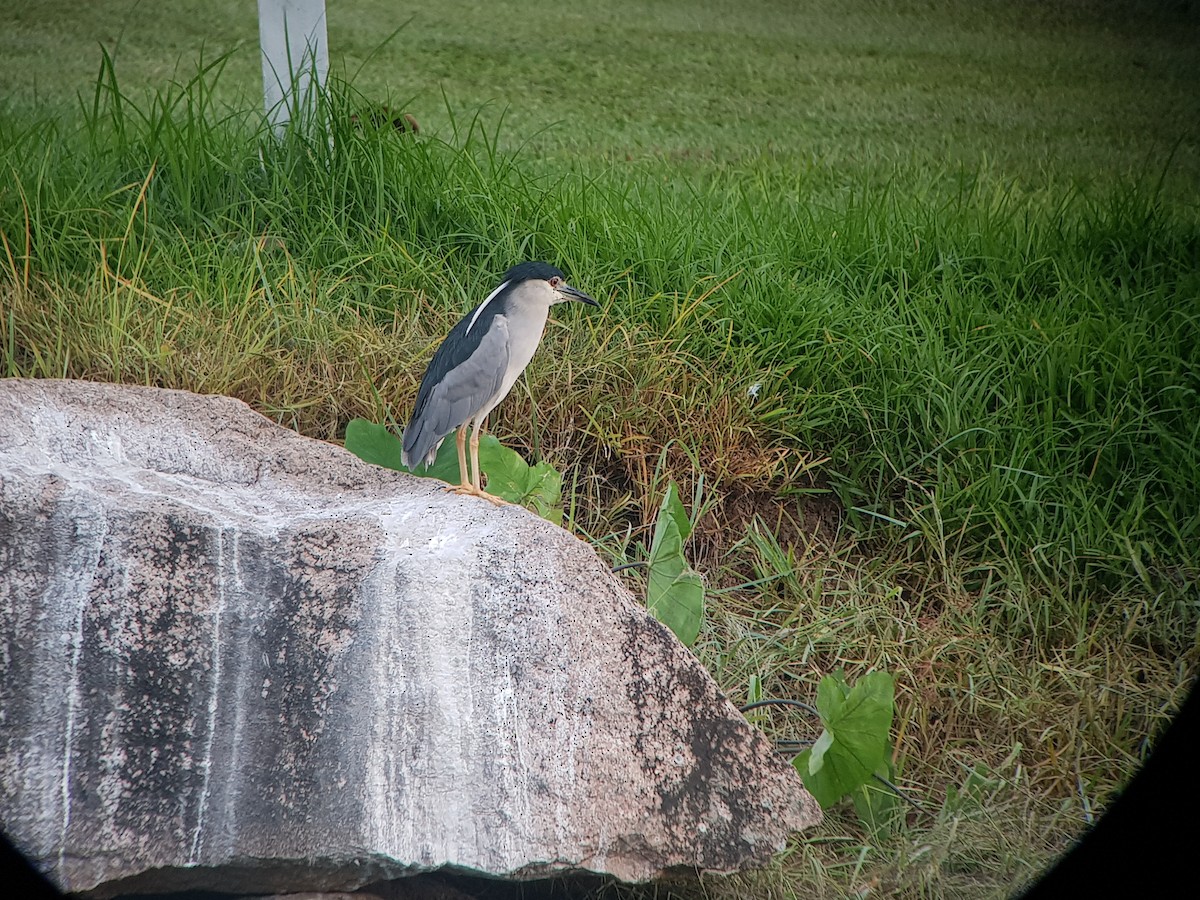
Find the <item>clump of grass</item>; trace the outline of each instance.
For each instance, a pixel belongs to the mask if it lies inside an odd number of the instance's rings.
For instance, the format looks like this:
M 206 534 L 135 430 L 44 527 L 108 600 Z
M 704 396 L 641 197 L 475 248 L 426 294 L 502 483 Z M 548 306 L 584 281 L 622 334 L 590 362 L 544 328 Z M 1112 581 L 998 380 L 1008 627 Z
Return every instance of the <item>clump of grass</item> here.
M 1168 201 L 1152 180 L 1084 190 L 1028 190 L 988 172 L 894 170 L 883 179 L 751 158 L 681 180 L 663 165 L 582 166 L 539 176 L 471 119 L 448 141 L 356 126 L 361 99 L 345 86 L 331 93 L 316 132 L 269 139 L 258 116 L 219 109 L 211 98 L 221 62 L 139 104 L 122 94 L 110 64 L 77 119 L 0 115 L 0 335 L 4 374 L 138 382 L 236 396 L 302 433 L 335 441 L 353 416 L 402 421 L 433 345 L 514 259 L 551 258 L 605 303 L 602 312 L 551 325 L 544 348 L 494 423 L 507 443 L 563 467 L 573 494 L 567 522 L 618 563 L 637 554 L 666 478 L 707 497 L 693 549 L 716 599 L 697 650 L 735 700 L 752 675 L 774 696 L 807 699 L 822 673 L 886 668 L 898 676 L 896 763 L 901 786 L 925 800 L 893 838 L 877 845 L 838 816 L 755 888 L 779 893 L 798 880 L 819 893 L 884 883 L 907 895 L 1007 890 L 1065 842 L 1128 776 L 1196 671 L 1198 414 L 1197 211 Z M 999 775 L 992 800 L 957 821 L 938 812 L 947 789 L 980 762 Z M 802 724 L 767 720 L 779 737 L 803 735 Z

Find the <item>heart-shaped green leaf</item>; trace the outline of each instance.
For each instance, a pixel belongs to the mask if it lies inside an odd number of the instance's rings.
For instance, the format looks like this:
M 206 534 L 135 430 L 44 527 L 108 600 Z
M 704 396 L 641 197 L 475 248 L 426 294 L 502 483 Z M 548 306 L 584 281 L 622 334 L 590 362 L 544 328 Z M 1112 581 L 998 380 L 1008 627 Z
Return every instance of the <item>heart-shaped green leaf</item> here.
M 824 677 L 818 686 L 817 705 L 825 729 L 814 746 L 800 754 L 794 762 L 808 789 L 823 807 L 827 808 L 866 782 L 875 771 L 886 765 L 889 737 L 894 707 L 894 686 L 891 676 L 885 672 L 870 672 L 850 688 L 841 672 Z

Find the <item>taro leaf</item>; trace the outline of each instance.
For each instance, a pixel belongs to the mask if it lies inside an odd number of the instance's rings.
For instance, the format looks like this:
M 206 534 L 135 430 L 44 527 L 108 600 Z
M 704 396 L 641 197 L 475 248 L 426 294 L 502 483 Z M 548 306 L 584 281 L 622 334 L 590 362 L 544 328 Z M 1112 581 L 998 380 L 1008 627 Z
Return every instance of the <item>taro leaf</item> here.
M 669 627 L 686 646 L 691 646 L 698 636 L 702 623 L 704 594 L 702 580 L 696 572 L 688 570 L 671 576 L 666 575 L 661 567 L 657 567 L 652 562 L 648 590 L 650 610 L 657 618 Z
M 661 520 L 664 511 L 668 513 L 678 528 L 682 540 L 686 542 L 691 532 L 692 524 L 679 496 L 678 488 L 674 481 L 669 481 L 666 495 L 661 506 L 659 516 Z
M 655 617 L 668 626 L 685 645 L 691 646 L 698 636 L 703 618 L 704 600 L 703 584 L 699 575 L 688 567 L 682 549 L 684 534 L 691 528 L 676 489 L 672 481 L 660 507 L 649 555 L 649 571 L 647 593 L 647 607 Z
M 677 542 L 680 560 L 683 561 L 682 544 L 687 538 L 690 533 L 691 526 L 686 512 L 679 498 L 678 489 L 675 483 L 671 480 L 659 509 L 651 549 L 652 556 L 656 548 L 662 545 L 667 538 L 666 531 L 672 524 L 678 537 Z
M 563 512 L 561 504 L 561 474 L 547 464 L 540 463 L 530 468 L 515 451 L 504 447 L 494 435 L 486 434 L 481 437 L 479 451 L 480 468 L 487 477 L 486 488 L 493 494 L 511 502 L 521 504 L 554 523 L 561 524 Z M 354 419 L 347 426 L 345 448 L 365 461 L 422 477 L 432 477 L 454 485 L 460 482 L 456 443 L 451 435 L 443 442 L 434 463 L 427 468 L 419 464 L 411 470 L 401 463 L 401 441 L 386 427 L 361 419 Z
M 833 744 L 833 736 L 831 732 L 824 729 L 817 741 L 815 741 L 809 751 L 810 757 L 808 766 L 810 773 L 814 775 L 819 773 L 824 763 L 824 758 L 825 754 Z
M 850 694 L 851 688 L 845 679 L 844 671 L 839 669 L 823 678 L 818 685 L 817 700 L 818 710 L 821 714 L 823 721 L 826 717 L 826 711 L 838 709 Z
M 873 772 L 885 766 L 894 706 L 894 684 L 887 672 L 871 672 L 850 688 L 840 672 L 825 677 L 818 687 L 817 706 L 825 729 L 814 746 L 797 756 L 794 763 L 810 792 L 824 808 L 828 808 L 868 780 Z
M 401 463 L 402 443 L 387 427 L 356 417 L 347 424 L 344 447 L 365 462 L 401 471 L 408 471 Z
M 503 446 L 495 436 L 488 434 L 481 437 L 479 452 L 480 467 L 487 476 L 486 488 L 490 493 L 530 509 L 555 524 L 561 524 L 563 512 L 561 501 L 562 475 L 545 462 L 529 466 L 519 454 Z

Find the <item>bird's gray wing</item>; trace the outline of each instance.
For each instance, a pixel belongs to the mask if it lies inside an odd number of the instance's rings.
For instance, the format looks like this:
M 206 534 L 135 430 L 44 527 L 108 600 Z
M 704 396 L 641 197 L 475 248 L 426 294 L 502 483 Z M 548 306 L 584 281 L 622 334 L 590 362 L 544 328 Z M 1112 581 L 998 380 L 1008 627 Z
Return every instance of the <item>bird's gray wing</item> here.
M 418 408 L 404 433 L 404 463 L 410 467 L 416 463 L 425 462 L 446 435 L 467 422 L 488 404 L 500 389 L 508 364 L 508 331 L 506 318 L 497 316 L 472 352 L 445 371 L 437 382 L 429 386 L 423 384 Z

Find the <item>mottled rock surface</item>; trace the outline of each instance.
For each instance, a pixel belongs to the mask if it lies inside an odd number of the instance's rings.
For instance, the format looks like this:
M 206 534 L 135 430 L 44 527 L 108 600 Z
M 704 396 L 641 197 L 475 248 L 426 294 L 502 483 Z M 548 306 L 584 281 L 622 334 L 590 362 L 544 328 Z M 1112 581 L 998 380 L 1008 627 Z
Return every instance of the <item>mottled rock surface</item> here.
M 589 547 L 532 514 L 446 493 L 436 483 L 365 465 L 338 447 L 297 436 L 228 398 L 78 382 L 0 380 L 0 826 L 61 887 L 102 897 L 133 891 L 208 888 L 248 892 L 336 891 L 443 866 L 521 879 L 583 869 L 641 881 L 677 866 L 724 873 L 761 862 L 821 815 L 792 770 L 723 697 L 699 662 L 637 604 Z

